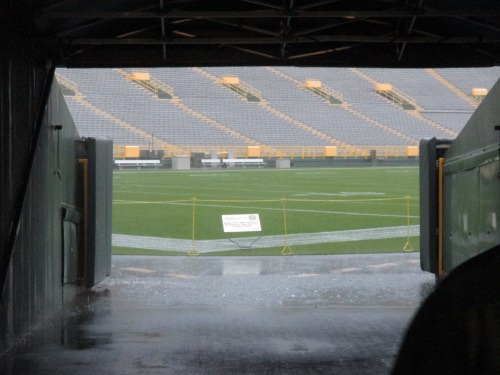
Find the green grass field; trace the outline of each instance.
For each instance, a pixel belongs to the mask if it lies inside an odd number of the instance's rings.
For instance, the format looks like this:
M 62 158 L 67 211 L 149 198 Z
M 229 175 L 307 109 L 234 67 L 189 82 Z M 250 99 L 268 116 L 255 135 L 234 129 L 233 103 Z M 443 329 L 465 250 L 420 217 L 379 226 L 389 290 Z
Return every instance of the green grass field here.
M 400 226 L 418 224 L 418 169 L 412 167 L 400 168 L 373 168 L 269 169 L 212 169 L 181 171 L 115 171 L 114 176 L 113 211 L 113 234 L 120 234 L 185 239 L 193 239 L 193 228 L 195 240 L 207 240 L 224 238 L 221 215 L 230 214 L 259 214 L 262 227 L 261 236 L 283 235 L 285 231 L 289 234 L 311 233 Z M 374 252 L 401 251 L 407 238 L 398 239 L 391 239 L 342 243 L 302 245 L 293 249 L 295 254 L 315 254 L 347 252 Z M 160 254 L 171 255 L 176 253 L 114 247 L 114 254 Z M 239 255 L 275 253 L 277 249 L 263 249 L 253 250 L 239 251 Z M 417 248 L 418 238 L 412 238 L 412 247 Z M 412 197 L 409 201 L 404 197 Z M 248 232 L 241 236 L 249 236 Z

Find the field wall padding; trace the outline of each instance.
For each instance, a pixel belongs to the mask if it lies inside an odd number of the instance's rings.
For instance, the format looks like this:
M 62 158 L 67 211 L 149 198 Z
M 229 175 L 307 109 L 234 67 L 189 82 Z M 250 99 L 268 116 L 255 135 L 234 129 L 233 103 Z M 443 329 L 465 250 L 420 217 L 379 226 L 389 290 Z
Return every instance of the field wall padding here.
M 105 138 L 86 138 L 86 144 L 88 160 L 88 219 L 87 256 L 85 260 L 86 265 L 85 280 L 86 287 L 91 287 L 101 281 L 111 273 L 111 256 L 112 212 L 112 185 L 113 153 L 112 140 Z

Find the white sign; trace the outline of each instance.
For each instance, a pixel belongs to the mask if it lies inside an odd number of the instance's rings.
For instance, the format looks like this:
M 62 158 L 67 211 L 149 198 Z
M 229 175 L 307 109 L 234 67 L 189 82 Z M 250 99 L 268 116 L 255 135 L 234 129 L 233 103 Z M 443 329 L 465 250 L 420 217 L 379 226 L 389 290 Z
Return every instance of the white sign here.
M 224 232 L 246 232 L 261 231 L 261 226 L 260 221 L 259 214 L 243 214 L 241 215 L 222 215 L 222 220 Z

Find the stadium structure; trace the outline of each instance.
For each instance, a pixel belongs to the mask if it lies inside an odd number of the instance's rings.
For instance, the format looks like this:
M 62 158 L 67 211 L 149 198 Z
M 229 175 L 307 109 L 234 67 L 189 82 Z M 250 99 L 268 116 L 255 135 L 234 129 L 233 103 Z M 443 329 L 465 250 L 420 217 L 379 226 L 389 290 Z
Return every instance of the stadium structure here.
M 162 150 L 166 154 L 211 150 L 218 146 L 243 148 L 245 157 L 250 147 L 260 147 L 259 156 L 297 155 L 279 148 L 285 146 L 316 147 L 309 155 L 354 155 L 363 147 L 383 153 L 381 146 L 403 147 L 403 156 L 415 152 L 420 137 L 451 138 L 460 132 L 454 142 L 430 142 L 426 186 L 428 195 L 426 239 L 430 250 L 423 268 L 441 275 L 500 242 L 498 184 L 498 108 L 500 84 L 496 84 L 466 125 L 467 119 L 498 73 L 500 62 L 500 9 L 493 0 L 369 0 L 283 1 L 111 0 L 104 2 L 69 0 L 4 0 L 0 8 L 0 352 L 4 353 L 85 291 L 109 275 L 111 259 L 111 202 L 113 154 L 112 142 L 84 126 L 99 123 L 99 131 L 108 128 L 121 131 L 112 137 L 118 146 L 139 146 L 147 151 Z M 191 131 L 191 139 L 156 126 L 165 108 L 188 121 L 173 126 Z M 415 78 L 389 77 L 383 68 L 422 69 Z M 198 97 L 184 94 L 192 79 L 216 95 Z M 461 68 L 490 68 L 487 79 L 462 72 Z M 89 80 L 106 82 L 101 74 L 121 87 L 118 91 L 109 85 L 88 86 Z M 217 112 L 204 100 L 224 97 Z M 110 87 L 114 93 L 110 103 L 98 96 Z M 260 120 L 243 129 L 241 118 Z M 179 74 L 152 68 L 186 68 Z M 149 88 L 151 81 L 160 82 L 155 93 Z M 436 156 L 444 163 L 444 167 L 436 171 Z M 350 68 L 340 73 L 322 68 Z M 89 117 L 82 126 L 80 109 Z M 448 198 L 442 201 L 443 179 Z M 304 101 L 315 110 L 302 111 Z M 63 94 L 55 83 L 59 73 Z M 104 73 L 96 68 L 122 69 Z M 146 124 L 134 116 L 144 113 Z M 138 102 L 150 110 L 135 109 Z M 444 109 L 435 105 L 450 100 Z M 198 136 L 203 128 L 211 135 Z M 133 92 L 131 98 L 119 94 Z M 474 227 L 467 224 L 477 219 Z
M 58 69 L 56 76 L 80 135 L 113 138 L 115 159 L 168 159 L 175 155 L 203 154 L 205 158 L 216 152 L 218 156 L 278 158 L 287 157 L 296 159 L 319 158 L 414 158 L 418 156 L 418 141 L 424 138 L 455 138 L 500 75 L 499 67 L 472 69 L 393 69 L 266 67 L 214 67 L 130 69 Z

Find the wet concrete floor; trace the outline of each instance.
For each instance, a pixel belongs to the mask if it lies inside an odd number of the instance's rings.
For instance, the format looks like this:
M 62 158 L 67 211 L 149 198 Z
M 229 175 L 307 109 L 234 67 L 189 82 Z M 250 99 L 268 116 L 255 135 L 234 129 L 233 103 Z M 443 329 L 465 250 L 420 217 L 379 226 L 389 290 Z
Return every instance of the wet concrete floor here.
M 112 276 L 87 293 L 81 295 L 76 303 L 0 358 L 1 373 L 6 375 L 43 374 L 342 374 L 385 374 L 389 373 L 405 330 L 420 303 L 433 290 L 434 276 L 420 271 L 418 253 L 399 254 L 266 257 L 149 257 L 113 256 Z

